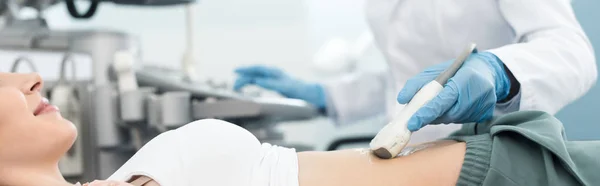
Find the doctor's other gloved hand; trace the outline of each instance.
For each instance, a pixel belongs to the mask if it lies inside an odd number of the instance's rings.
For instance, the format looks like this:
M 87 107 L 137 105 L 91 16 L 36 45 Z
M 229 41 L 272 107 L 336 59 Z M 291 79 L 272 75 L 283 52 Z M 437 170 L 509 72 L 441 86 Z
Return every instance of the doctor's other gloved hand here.
M 501 60 L 491 53 L 487 52 L 473 53 L 456 73 L 444 86 L 443 90 L 434 98 L 417 111 L 408 121 L 408 129 L 411 131 L 416 131 L 429 124 L 452 123 L 460 123 L 479 122 L 487 120 L 492 117 L 497 102 L 503 100 L 509 95 L 510 87 L 510 80 L 505 70 L 505 67 Z M 412 78 L 408 80 L 406 84 L 398 95 L 397 100 L 400 104 L 407 104 L 421 87 L 433 80 L 453 63 L 452 60 L 431 67 Z
M 289 98 L 300 99 L 310 103 L 322 109 L 326 107 L 326 97 L 324 89 L 320 84 L 307 82 L 291 77 L 281 70 L 277 68 L 258 65 L 253 65 L 255 66 L 243 67 L 234 70 L 238 75 L 234 85 L 234 90 L 238 91 L 245 86 L 253 84 L 277 92 L 282 95 Z

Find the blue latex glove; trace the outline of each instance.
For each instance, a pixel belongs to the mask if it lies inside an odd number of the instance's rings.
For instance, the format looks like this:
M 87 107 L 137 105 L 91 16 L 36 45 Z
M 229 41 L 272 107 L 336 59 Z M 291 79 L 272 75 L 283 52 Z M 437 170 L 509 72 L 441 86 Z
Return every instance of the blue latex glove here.
M 236 69 L 235 71 L 239 76 L 234 85 L 234 90 L 238 91 L 243 87 L 247 85 L 254 84 L 267 89 L 277 92 L 286 97 L 291 98 L 300 99 L 315 105 L 320 108 L 325 108 L 326 104 L 326 98 L 323 87 L 321 85 L 314 83 L 308 83 L 291 77 L 279 69 L 265 66 L 256 65 L 254 66 L 244 67 Z
M 451 123 L 460 123 L 479 122 L 487 120 L 491 118 L 497 102 L 504 99 L 508 96 L 510 89 L 510 80 L 505 71 L 502 61 L 493 54 L 488 52 L 476 53 L 471 55 L 457 72 L 446 84 L 440 94 L 417 111 L 408 121 L 408 129 L 411 131 L 416 131 L 428 124 Z M 450 65 L 454 61 L 448 61 L 429 68 L 409 80 L 398 95 L 397 100 L 400 104 L 405 104 L 409 102 L 417 91 L 423 86 L 433 80 Z

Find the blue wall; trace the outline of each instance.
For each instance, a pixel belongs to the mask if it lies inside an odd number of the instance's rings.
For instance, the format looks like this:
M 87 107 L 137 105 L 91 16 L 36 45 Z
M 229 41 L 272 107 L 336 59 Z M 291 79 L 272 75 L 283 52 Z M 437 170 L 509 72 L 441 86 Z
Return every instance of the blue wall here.
M 572 140 L 586 140 L 591 139 L 600 140 L 600 87 L 598 82 L 587 95 L 567 107 L 557 114 L 557 117 L 564 123 L 568 138 Z M 598 67 L 600 67 L 600 1 L 596 0 L 574 0 L 573 5 L 577 16 L 584 29 L 588 35 L 595 49 Z

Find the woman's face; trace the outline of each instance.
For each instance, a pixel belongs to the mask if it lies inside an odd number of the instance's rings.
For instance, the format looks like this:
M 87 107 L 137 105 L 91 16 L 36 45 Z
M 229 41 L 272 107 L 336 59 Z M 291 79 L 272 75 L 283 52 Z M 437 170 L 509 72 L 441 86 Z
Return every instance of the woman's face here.
M 40 90 L 44 84 L 38 74 L 30 74 L 0 73 L 0 164 L 13 163 L 17 164 L 28 163 L 38 163 L 58 161 L 71 146 L 77 135 L 76 129 L 72 123 L 61 116 L 57 108 L 49 104 L 47 100 L 41 96 Z

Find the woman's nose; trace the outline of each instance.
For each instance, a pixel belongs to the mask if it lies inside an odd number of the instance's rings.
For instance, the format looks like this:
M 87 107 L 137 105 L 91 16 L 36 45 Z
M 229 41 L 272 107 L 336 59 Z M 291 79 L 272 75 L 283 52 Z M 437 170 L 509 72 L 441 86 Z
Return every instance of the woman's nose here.
M 43 86 L 43 82 L 39 74 L 35 73 L 31 73 L 29 74 L 23 74 L 24 77 L 25 75 L 24 79 L 21 89 L 24 94 L 31 94 L 40 92 Z

